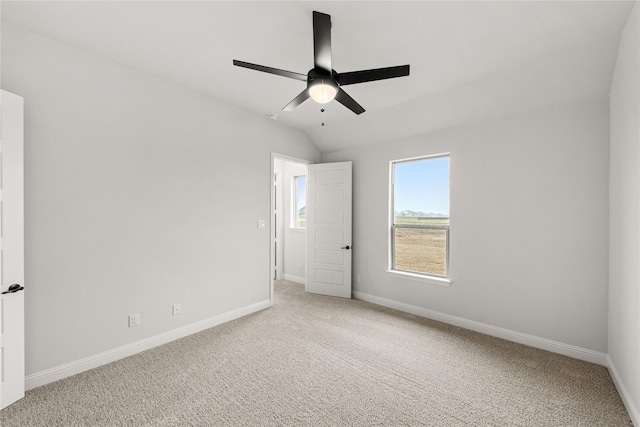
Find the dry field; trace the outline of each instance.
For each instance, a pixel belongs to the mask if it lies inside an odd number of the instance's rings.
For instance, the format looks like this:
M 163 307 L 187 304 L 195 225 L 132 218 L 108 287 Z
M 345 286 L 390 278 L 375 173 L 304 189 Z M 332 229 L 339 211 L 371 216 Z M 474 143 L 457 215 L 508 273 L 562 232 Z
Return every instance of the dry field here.
M 395 228 L 395 269 L 400 270 L 432 274 L 446 276 L 446 230 L 442 229 L 426 229 L 404 228 Z M 437 219 L 421 220 L 417 218 L 401 217 L 396 217 L 396 224 L 448 225 L 448 219 Z

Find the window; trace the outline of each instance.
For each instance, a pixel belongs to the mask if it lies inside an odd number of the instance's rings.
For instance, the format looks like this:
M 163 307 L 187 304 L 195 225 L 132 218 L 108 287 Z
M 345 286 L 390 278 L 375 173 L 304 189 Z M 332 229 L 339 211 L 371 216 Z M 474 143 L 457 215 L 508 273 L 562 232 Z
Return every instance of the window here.
M 390 259 L 391 272 L 402 272 L 420 276 L 429 276 L 448 280 L 449 273 L 449 154 L 435 156 L 401 160 L 391 162 L 391 237 Z
M 302 229 L 306 228 L 306 176 L 293 176 L 292 195 L 292 215 L 291 228 L 295 228 Z

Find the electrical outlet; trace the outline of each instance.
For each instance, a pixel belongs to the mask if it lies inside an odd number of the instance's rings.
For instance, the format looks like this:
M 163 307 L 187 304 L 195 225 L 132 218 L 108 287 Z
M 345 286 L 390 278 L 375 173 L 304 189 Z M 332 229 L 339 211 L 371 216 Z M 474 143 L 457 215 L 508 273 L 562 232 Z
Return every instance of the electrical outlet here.
M 135 327 L 140 325 L 140 317 L 139 313 L 134 313 L 136 314 L 130 314 L 128 318 L 128 324 L 130 328 L 133 327 Z
M 172 315 L 180 315 L 181 313 L 181 304 L 173 304 L 172 309 Z

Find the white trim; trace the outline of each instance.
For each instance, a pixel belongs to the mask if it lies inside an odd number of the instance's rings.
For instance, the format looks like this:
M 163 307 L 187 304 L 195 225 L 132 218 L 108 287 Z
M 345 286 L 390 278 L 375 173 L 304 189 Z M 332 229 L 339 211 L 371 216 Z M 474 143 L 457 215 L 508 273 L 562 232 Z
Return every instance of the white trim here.
M 634 426 L 640 426 L 640 412 L 634 403 L 615 366 L 611 357 L 607 355 L 606 359 L 609 372 L 613 380 L 615 386 L 627 411 L 628 412 Z
M 281 280 L 284 272 L 283 259 L 284 253 L 283 249 L 284 239 L 284 215 L 279 215 L 276 219 L 275 212 L 283 212 L 284 199 L 280 197 L 274 197 L 273 208 L 271 215 L 274 225 L 273 229 L 270 230 L 270 237 L 274 242 L 271 250 L 275 255 L 275 260 L 280 260 L 279 265 L 274 259 L 274 264 L 272 267 L 273 273 L 272 278 L 276 280 Z M 273 191 L 273 197 L 277 194 L 276 189 L 283 190 L 282 180 L 283 180 L 284 171 L 278 171 L 273 174 L 274 180 L 272 189 Z
M 297 276 L 288 274 L 283 274 L 283 279 L 288 281 L 304 285 L 306 284 L 306 279 L 302 277 Z
M 430 160 L 438 158 L 446 157 L 450 157 L 450 152 L 443 152 L 443 153 L 412 157 L 408 158 L 395 160 L 391 161 L 391 163 L 402 163 L 419 162 L 425 160 Z
M 271 303 L 268 299 L 260 302 L 215 316 L 186 326 L 163 333 L 132 343 L 55 367 L 29 375 L 25 379 L 26 390 L 30 390 L 44 385 L 118 360 L 190 335 L 215 326 L 234 320 L 270 307 Z
M 435 285 L 447 287 L 451 285 L 451 282 L 450 278 L 433 276 L 429 275 L 421 274 L 417 273 L 405 272 L 397 270 L 387 270 L 386 273 L 390 276 L 408 280 L 418 281 Z
M 522 344 L 597 364 L 607 366 L 607 354 L 596 351 L 535 336 L 463 318 L 416 306 L 383 298 L 365 293 L 356 291 L 353 296 L 357 299 L 405 312 L 467 329 Z

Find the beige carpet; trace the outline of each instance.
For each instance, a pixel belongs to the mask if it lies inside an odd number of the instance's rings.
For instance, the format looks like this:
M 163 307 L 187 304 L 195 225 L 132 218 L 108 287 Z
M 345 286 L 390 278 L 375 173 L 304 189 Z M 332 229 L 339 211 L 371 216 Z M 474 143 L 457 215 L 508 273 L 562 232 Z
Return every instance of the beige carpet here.
M 23 400 L 0 412 L 1 427 L 20 426 L 401 426 L 632 426 L 606 368 L 361 302 L 305 294 L 300 284 L 277 283 L 275 307 L 29 392 Z

